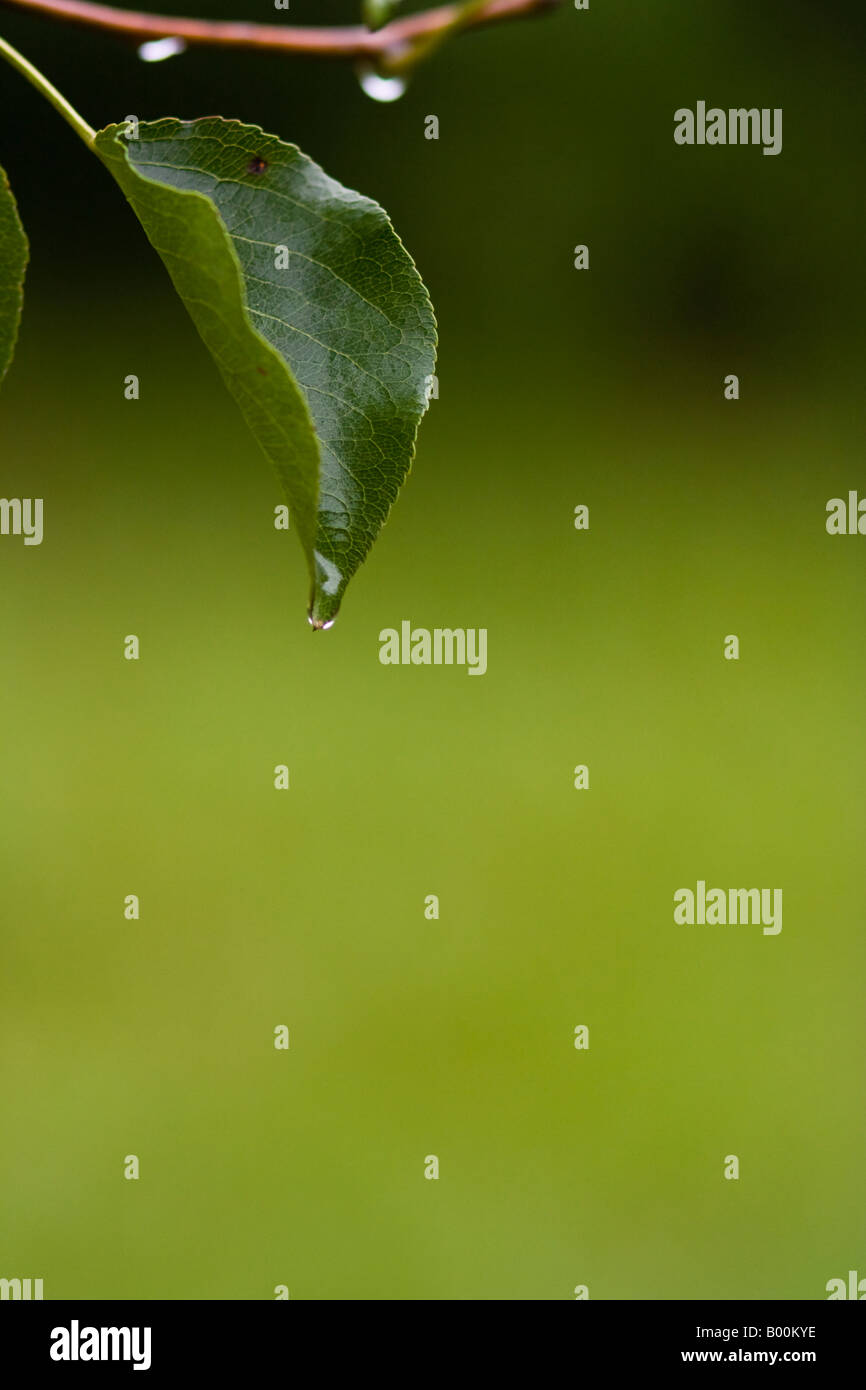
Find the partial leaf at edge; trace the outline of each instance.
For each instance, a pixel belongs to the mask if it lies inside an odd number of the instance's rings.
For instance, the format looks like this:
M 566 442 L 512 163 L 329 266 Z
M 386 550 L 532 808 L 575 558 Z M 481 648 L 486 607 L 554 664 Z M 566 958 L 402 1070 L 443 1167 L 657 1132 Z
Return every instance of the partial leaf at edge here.
M 97 135 L 96 149 L 122 187 L 264 451 L 277 466 L 312 577 L 311 622 L 322 627 L 334 619 L 347 584 L 372 545 L 411 465 L 418 423 L 425 410 L 435 354 L 435 324 L 428 296 L 414 265 L 380 206 L 334 181 L 296 148 L 253 127 L 215 117 L 186 122 L 170 119 L 140 124 L 137 139 L 126 141 L 123 126 L 111 126 Z M 276 268 L 278 247 L 287 247 L 287 268 Z
M 5 171 L 0 166 L 0 383 L 11 363 L 17 338 L 23 302 L 23 287 L 28 257 L 28 244 Z
M 362 0 L 362 16 L 365 24 L 372 30 L 376 30 L 384 26 L 393 16 L 403 0 Z

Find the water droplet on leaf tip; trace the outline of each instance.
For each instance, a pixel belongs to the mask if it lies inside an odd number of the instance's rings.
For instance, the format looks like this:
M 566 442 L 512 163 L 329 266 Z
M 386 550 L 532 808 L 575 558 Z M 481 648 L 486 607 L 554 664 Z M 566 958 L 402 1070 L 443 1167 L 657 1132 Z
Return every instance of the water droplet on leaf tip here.
M 184 39 L 176 37 L 168 37 L 156 40 L 148 41 L 139 46 L 137 52 L 140 59 L 146 62 L 158 62 L 176 55 L 186 50 L 187 45 Z
M 312 615 L 309 615 L 308 620 L 311 626 L 314 631 L 321 631 L 328 630 L 334 626 L 337 617 L 333 617 L 327 620 L 314 619 Z
M 384 76 L 369 64 L 360 64 L 356 70 L 360 85 L 365 94 L 375 101 L 388 103 L 396 100 L 403 96 L 407 89 L 407 80 L 400 76 Z

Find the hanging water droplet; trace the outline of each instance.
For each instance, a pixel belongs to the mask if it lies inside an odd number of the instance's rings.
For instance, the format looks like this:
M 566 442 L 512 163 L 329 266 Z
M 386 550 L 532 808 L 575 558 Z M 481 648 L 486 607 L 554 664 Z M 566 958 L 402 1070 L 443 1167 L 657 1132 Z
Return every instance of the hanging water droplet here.
M 403 96 L 407 88 L 407 80 L 400 76 L 384 76 L 374 67 L 368 63 L 360 63 L 356 69 L 359 82 L 364 93 L 374 100 L 380 102 L 392 102 Z
M 176 37 L 167 37 L 161 39 L 148 41 L 140 45 L 137 51 L 140 59 L 146 62 L 158 62 L 185 51 L 187 45 L 184 39 Z

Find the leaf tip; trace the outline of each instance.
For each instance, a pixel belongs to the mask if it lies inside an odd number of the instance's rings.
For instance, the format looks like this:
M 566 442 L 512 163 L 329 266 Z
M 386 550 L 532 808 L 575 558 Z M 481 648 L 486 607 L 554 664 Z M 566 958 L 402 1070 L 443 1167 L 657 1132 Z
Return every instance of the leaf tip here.
M 314 631 L 326 630 L 332 627 L 337 618 L 346 584 L 346 579 L 336 564 L 329 560 L 319 551 L 315 551 L 313 584 L 308 613 L 308 620 Z

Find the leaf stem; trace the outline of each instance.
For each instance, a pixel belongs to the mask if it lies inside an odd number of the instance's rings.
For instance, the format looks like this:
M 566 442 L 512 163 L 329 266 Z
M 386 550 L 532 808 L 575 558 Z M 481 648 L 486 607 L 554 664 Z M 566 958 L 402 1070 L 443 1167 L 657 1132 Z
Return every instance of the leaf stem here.
M 10 44 L 0 37 L 0 55 L 15 68 L 48 100 L 88 146 L 92 148 L 96 134 L 95 130 L 89 126 L 55 87 Z

